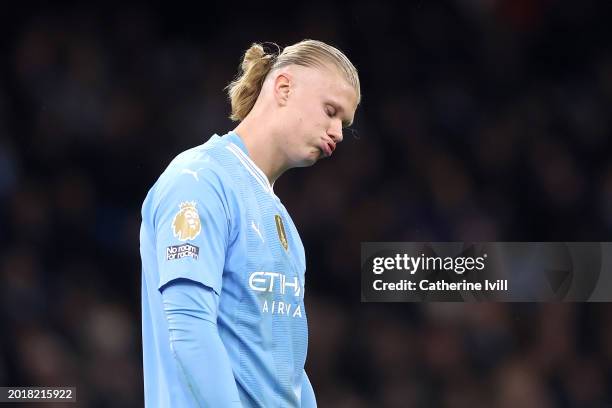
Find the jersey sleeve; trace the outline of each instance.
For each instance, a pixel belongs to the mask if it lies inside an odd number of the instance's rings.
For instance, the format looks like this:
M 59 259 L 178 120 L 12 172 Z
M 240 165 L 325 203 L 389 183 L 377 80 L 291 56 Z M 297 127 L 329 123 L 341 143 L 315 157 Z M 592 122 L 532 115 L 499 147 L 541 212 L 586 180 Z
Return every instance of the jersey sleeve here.
M 164 288 L 162 295 L 170 336 L 171 348 L 182 380 L 190 391 L 195 405 L 203 407 L 241 407 L 238 391 L 227 351 L 218 333 L 217 324 L 217 305 L 220 297 L 211 289 L 189 281 L 175 280 Z
M 159 204 L 154 215 L 154 222 L 157 258 L 160 278 L 158 287 L 161 291 L 165 285 L 174 280 L 181 278 L 195 281 L 213 289 L 217 294 L 221 294 L 222 276 L 231 231 L 231 212 L 226 187 L 221 176 L 210 168 L 198 169 L 200 170 L 183 169 L 167 181 L 159 191 Z

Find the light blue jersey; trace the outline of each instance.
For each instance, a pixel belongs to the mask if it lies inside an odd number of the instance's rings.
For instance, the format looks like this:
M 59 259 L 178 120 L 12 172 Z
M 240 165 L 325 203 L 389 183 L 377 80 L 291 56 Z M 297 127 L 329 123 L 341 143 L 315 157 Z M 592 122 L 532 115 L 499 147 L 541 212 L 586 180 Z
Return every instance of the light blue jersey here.
M 141 246 L 142 268 L 142 322 L 145 398 L 147 407 L 190 407 L 190 390 L 181 377 L 170 344 L 168 323 L 164 315 L 161 291 L 169 283 L 182 278 L 200 283 L 212 289 L 219 295 L 217 324 L 219 335 L 229 357 L 240 399 L 244 407 L 299 407 L 306 355 L 308 330 L 304 302 L 305 255 L 302 243 L 292 220 L 263 173 L 252 161 L 238 135 L 232 132 L 222 137 L 215 135 L 206 143 L 181 153 L 171 163 L 148 193 L 142 208 Z

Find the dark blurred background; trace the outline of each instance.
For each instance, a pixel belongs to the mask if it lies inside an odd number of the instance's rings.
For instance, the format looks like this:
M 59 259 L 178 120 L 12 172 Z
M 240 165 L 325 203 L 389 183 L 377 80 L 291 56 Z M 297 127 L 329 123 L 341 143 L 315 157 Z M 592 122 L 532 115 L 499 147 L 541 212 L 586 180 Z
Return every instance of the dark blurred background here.
M 305 38 L 319 39 L 342 48 L 360 71 L 363 99 L 355 124 L 333 158 L 308 169 L 291 170 L 275 186 L 302 234 L 308 260 L 306 301 L 311 329 L 307 368 L 321 407 L 522 407 L 612 407 L 612 307 L 607 304 L 360 304 L 360 241 L 607 241 L 612 233 L 612 101 L 611 2 L 543 0 L 449 0 L 437 2 L 281 2 L 151 6 L 142 4 L 102 5 L 21 3 L 2 10 L 0 23 L 0 385 L 77 385 L 80 407 L 143 407 L 140 329 L 140 265 L 138 243 L 141 203 L 152 184 L 177 153 L 233 128 L 223 87 L 234 77 L 243 52 L 253 41 L 273 41 L 285 46 Z

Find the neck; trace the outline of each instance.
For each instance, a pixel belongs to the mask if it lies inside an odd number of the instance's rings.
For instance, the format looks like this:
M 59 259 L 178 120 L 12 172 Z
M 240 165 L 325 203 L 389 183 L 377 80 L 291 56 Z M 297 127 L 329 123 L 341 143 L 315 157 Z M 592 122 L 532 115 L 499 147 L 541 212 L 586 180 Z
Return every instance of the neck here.
M 261 118 L 254 118 L 249 114 L 234 130 L 243 141 L 250 157 L 257 166 L 261 169 L 268 179 L 271 185 L 290 167 L 286 165 L 286 160 L 282 151 L 279 147 L 274 133 L 260 124 L 267 122 Z

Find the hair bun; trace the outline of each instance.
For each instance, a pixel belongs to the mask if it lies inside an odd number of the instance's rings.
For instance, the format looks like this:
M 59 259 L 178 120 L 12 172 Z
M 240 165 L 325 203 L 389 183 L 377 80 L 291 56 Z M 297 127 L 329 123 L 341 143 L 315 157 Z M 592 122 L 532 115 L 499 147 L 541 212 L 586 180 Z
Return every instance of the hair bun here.
M 267 54 L 262 45 L 262 44 L 255 43 L 245 52 L 244 57 L 242 64 L 242 68 L 245 72 L 252 66 L 260 61 L 264 61 L 268 65 L 276 59 L 276 55 L 272 54 Z

